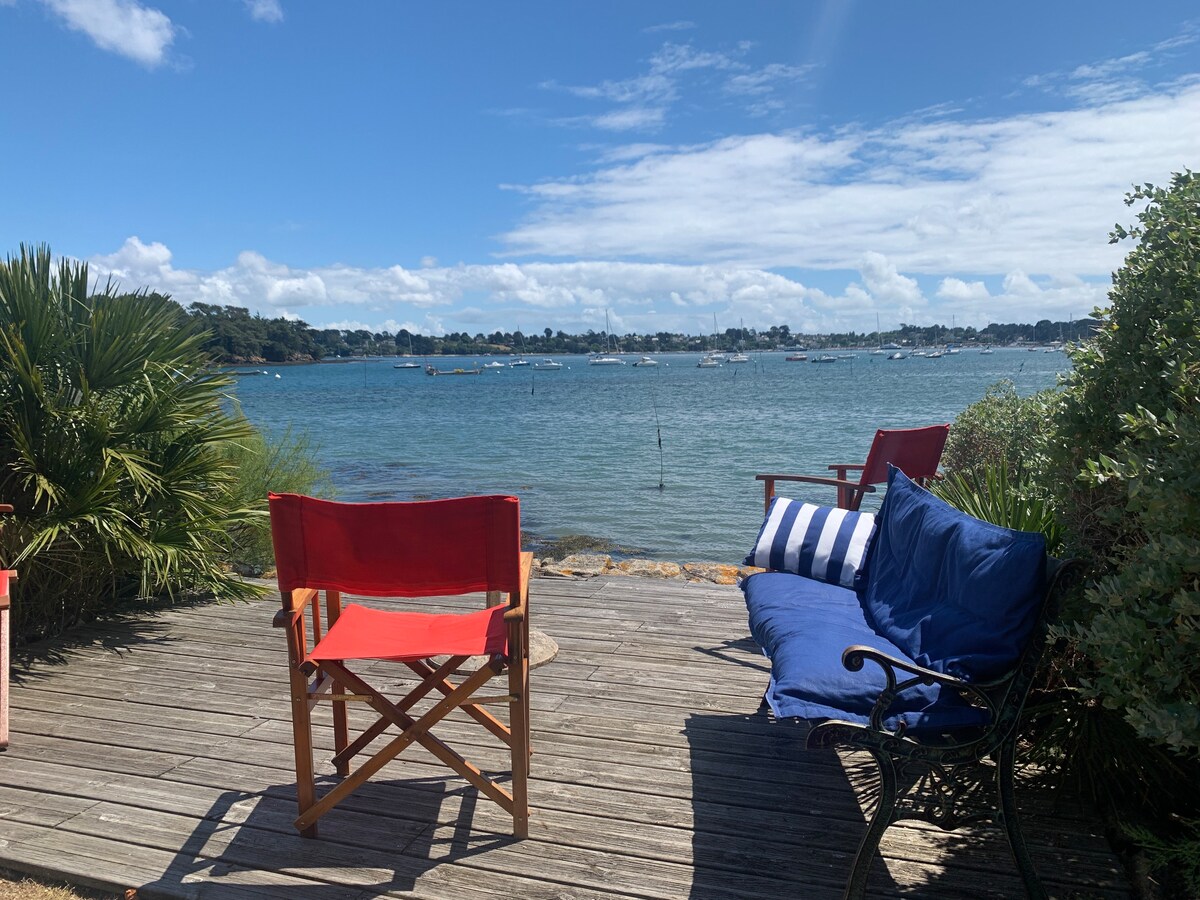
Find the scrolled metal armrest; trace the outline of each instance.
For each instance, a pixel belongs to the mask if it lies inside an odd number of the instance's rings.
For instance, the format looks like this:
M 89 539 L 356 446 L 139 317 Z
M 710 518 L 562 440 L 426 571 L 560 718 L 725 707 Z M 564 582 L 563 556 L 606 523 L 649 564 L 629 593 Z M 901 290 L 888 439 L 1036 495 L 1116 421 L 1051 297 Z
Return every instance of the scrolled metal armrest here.
M 919 684 L 928 685 L 937 684 L 954 690 L 985 707 L 992 722 L 997 718 L 998 710 L 994 701 L 985 689 L 994 686 L 999 682 L 975 683 L 935 671 L 864 645 L 852 645 L 843 652 L 842 661 L 844 668 L 852 672 L 862 671 L 867 659 L 878 664 L 884 672 L 886 687 L 876 700 L 869 717 L 870 727 L 881 732 L 885 730 L 883 722 L 896 697 L 904 691 Z M 897 671 L 913 676 L 902 681 L 897 678 Z M 902 734 L 904 729 L 902 724 L 896 735 Z

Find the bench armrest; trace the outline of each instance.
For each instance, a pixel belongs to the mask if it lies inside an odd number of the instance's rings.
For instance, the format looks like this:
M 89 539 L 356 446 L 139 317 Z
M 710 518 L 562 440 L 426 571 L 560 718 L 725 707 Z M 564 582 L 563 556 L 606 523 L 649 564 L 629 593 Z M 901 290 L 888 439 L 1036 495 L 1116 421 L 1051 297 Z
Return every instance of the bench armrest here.
M 995 703 L 987 689 L 996 686 L 997 682 L 975 683 L 919 666 L 908 660 L 898 658 L 866 646 L 856 645 L 847 648 L 843 653 L 842 661 L 845 668 L 853 672 L 861 671 L 867 659 L 877 664 L 883 669 L 887 686 L 877 699 L 870 715 L 870 727 L 879 731 L 885 731 L 883 723 L 891 706 L 900 693 L 919 684 L 928 685 L 936 684 L 955 690 L 966 699 L 986 708 L 992 721 L 996 719 L 998 711 Z M 901 680 L 898 673 L 912 676 Z M 904 729 L 902 725 L 897 734 L 902 734 Z

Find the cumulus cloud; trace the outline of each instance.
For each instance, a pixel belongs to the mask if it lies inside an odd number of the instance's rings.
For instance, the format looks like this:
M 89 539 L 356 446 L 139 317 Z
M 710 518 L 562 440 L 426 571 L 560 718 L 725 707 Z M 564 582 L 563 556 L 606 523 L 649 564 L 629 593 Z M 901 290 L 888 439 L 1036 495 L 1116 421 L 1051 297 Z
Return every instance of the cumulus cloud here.
M 85 34 L 101 49 L 119 54 L 151 68 L 158 66 L 165 61 L 167 52 L 175 37 L 176 29 L 169 17 L 159 10 L 145 6 L 135 0 L 42 0 L 45 6 L 71 29 Z
M 1104 287 L 1071 277 L 1035 280 L 1019 271 L 1010 272 L 994 293 L 981 283 L 946 276 L 930 301 L 915 278 L 903 273 L 883 254 L 866 253 L 837 290 L 822 290 L 776 272 L 741 266 L 588 261 L 429 266 L 414 270 L 399 266 L 360 268 L 341 265 L 299 268 L 272 260 L 255 251 L 242 251 L 231 265 L 210 272 L 176 267 L 169 247 L 130 236 L 116 252 L 91 258 L 92 273 L 115 279 L 126 289 L 148 288 L 170 294 L 182 304 L 197 302 L 245 307 L 266 317 L 300 318 L 312 326 L 441 334 L 451 331 L 511 330 L 515 323 L 574 331 L 603 330 L 606 312 L 619 329 L 651 333 L 664 330 L 696 334 L 711 331 L 714 313 L 725 324 L 742 321 L 750 328 L 787 323 L 794 331 L 811 333 L 872 329 L 877 315 L 890 324 L 946 322 L 956 315 L 958 324 L 981 327 L 991 321 L 1023 321 L 1084 315 L 1103 300 Z
M 279 0 L 245 0 L 245 4 L 252 18 L 256 21 L 275 23 L 283 22 L 284 14 Z
M 653 153 L 614 155 L 589 174 L 519 187 L 535 204 L 525 220 L 501 237 L 512 256 L 664 259 L 680 263 L 714 261 L 758 267 L 855 268 L 865 251 L 881 252 L 902 270 L 913 274 L 1003 274 L 1016 268 L 1046 274 L 1066 272 L 1088 277 L 1106 276 L 1119 264 L 1121 250 L 1106 243 L 1112 224 L 1128 217 L 1121 199 L 1133 183 L 1163 180 L 1195 159 L 1194 134 L 1200 134 L 1200 79 L 1163 86 L 1132 99 L 992 120 L 912 120 L 877 129 L 846 128 L 825 132 L 764 133 L 729 137 L 701 145 L 654 146 Z

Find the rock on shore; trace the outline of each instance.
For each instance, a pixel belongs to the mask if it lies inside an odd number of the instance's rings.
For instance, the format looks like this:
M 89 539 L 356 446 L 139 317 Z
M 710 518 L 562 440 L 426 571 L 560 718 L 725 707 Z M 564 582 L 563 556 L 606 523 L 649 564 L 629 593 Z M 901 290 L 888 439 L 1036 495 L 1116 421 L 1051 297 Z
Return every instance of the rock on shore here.
M 536 575 L 565 577 L 628 576 L 654 577 L 677 581 L 734 585 L 741 578 L 763 570 L 755 567 L 713 563 L 693 562 L 683 564 L 643 559 L 614 561 L 611 556 L 595 554 L 572 554 L 560 560 L 548 559 L 535 559 L 534 570 Z

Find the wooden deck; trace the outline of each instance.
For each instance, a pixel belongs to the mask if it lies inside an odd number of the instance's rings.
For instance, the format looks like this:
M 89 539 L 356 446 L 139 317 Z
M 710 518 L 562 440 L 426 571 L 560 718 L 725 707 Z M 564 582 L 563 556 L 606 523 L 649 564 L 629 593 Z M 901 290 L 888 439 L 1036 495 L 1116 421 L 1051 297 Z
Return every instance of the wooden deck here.
M 749 635 L 738 589 L 623 577 L 534 580 L 531 601 L 533 623 L 562 647 L 558 660 L 533 674 L 532 838 L 517 843 L 507 834 L 512 820 L 417 748 L 408 750 L 342 807 L 322 819 L 320 840 L 302 840 L 290 827 L 295 811 L 283 635 L 269 626 L 277 602 L 193 606 L 94 629 L 15 663 L 12 748 L 0 757 L 0 867 L 58 876 L 101 888 L 138 888 L 138 898 L 195 897 L 336 900 L 390 895 L 448 900 L 494 898 L 837 898 L 864 826 L 872 782 L 869 757 L 803 751 L 800 728 L 766 722 L 756 712 L 768 671 Z M 875 896 L 1010 898 L 1023 894 L 1004 840 L 990 826 L 949 834 L 915 823 L 889 830 L 870 882 Z M 1130 894 L 1118 864 L 1091 819 L 1022 792 L 1027 827 L 1046 886 L 1058 897 L 1125 897 Z M 487 734 L 464 721 L 449 721 L 441 734 L 485 766 L 507 769 Z M 331 746 L 328 729 L 317 728 L 318 747 Z

